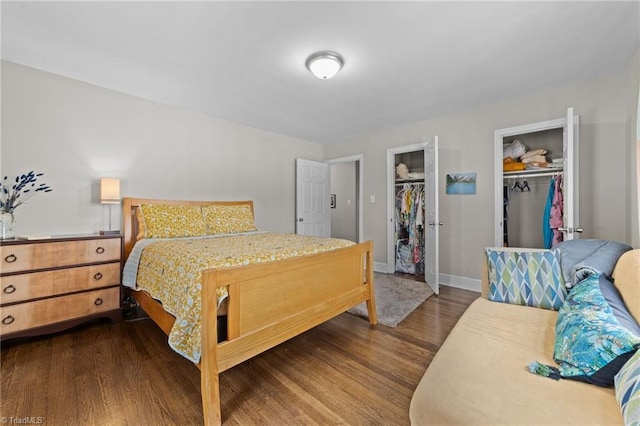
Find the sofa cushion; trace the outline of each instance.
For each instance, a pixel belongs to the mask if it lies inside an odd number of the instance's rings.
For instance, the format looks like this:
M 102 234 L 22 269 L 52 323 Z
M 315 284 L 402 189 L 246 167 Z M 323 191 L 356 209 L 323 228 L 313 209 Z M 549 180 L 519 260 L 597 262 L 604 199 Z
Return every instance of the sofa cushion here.
M 491 301 L 531 306 L 556 310 L 560 309 L 565 299 L 567 291 L 562 280 L 562 275 L 559 263 L 553 251 L 537 249 L 522 249 L 486 248 L 485 253 L 487 260 L 489 279 L 489 287 L 487 297 Z
M 614 377 L 634 353 L 636 348 L 640 345 L 640 328 L 626 309 L 622 300 L 612 283 L 603 275 L 591 275 L 571 290 L 558 315 L 555 334 L 554 359 L 559 363 L 560 376 L 602 386 L 612 386 Z
M 615 390 L 616 398 L 621 408 L 625 425 L 640 424 L 640 351 L 636 351 L 635 355 L 626 363 L 615 377 Z
M 627 252 L 619 258 L 613 273 L 614 283 L 630 312 L 636 319 L 640 319 L 640 279 L 637 272 L 640 271 L 640 249 L 636 249 Z
M 554 381 L 537 377 L 527 372 L 524 366 L 534 358 L 546 363 L 553 363 L 554 328 L 558 312 L 550 310 L 493 302 L 480 298 L 467 309 L 436 354 L 418 385 L 412 398 L 410 410 L 411 425 L 622 425 L 621 413 L 612 388 L 598 387 L 571 380 Z

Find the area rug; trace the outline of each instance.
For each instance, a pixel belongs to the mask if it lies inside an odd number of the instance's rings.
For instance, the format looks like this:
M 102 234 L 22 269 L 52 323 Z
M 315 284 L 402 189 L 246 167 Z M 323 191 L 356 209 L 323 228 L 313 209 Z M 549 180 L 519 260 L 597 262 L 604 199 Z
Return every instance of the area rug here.
M 427 283 L 400 277 L 389 274 L 375 273 L 374 280 L 378 322 L 389 327 L 395 327 L 413 311 L 433 294 L 433 292 Z M 349 313 L 368 319 L 367 309 L 364 302 L 346 311 Z

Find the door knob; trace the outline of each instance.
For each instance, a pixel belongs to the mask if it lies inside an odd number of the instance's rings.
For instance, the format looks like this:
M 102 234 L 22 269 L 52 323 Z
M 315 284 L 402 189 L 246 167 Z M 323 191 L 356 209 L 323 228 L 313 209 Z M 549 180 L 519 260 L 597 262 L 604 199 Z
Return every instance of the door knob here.
M 574 233 L 572 232 L 578 233 L 582 233 L 583 231 L 583 229 L 582 228 L 560 227 L 556 229 L 561 232 L 563 232 Z
M 304 219 L 302 218 L 298 218 L 298 222 L 303 222 Z

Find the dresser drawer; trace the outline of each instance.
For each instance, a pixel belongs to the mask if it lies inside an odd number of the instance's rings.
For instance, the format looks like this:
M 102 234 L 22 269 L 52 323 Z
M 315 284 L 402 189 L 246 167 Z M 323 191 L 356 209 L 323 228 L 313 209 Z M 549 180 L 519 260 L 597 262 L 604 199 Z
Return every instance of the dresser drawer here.
M 118 309 L 120 305 L 120 287 L 114 287 L 106 289 L 74 294 L 29 302 L 8 306 L 0 307 L 0 334 L 4 335 L 36 327 L 43 326 L 102 312 Z
M 34 299 L 103 287 L 111 286 L 120 284 L 120 262 L 113 263 L 61 269 L 32 273 L 27 273 L 0 277 L 0 304 L 14 303 L 30 299 Z
M 50 268 L 55 267 L 78 265 L 99 262 L 120 261 L 121 241 L 119 237 L 112 239 L 95 239 L 40 243 L 36 244 L 23 244 L 0 246 L 0 263 L 2 274 L 7 273 Z

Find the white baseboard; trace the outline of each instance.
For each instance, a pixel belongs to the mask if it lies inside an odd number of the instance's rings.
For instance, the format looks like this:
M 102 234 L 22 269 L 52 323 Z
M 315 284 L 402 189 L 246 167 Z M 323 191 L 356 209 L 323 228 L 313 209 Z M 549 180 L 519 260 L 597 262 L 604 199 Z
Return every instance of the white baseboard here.
M 479 292 L 481 291 L 481 280 L 446 274 L 440 274 L 440 283 L 441 285 Z M 379 262 L 374 262 L 374 271 L 382 273 L 394 273 L 393 266 L 390 267 L 387 263 Z
M 473 291 L 480 292 L 481 290 L 482 284 L 480 279 L 475 279 L 464 277 L 446 274 L 440 274 L 440 284 L 442 285 Z
M 375 272 L 384 273 L 390 273 L 394 272 L 392 267 L 390 267 L 387 263 L 377 262 L 374 261 L 373 266 L 374 266 L 374 270 Z

